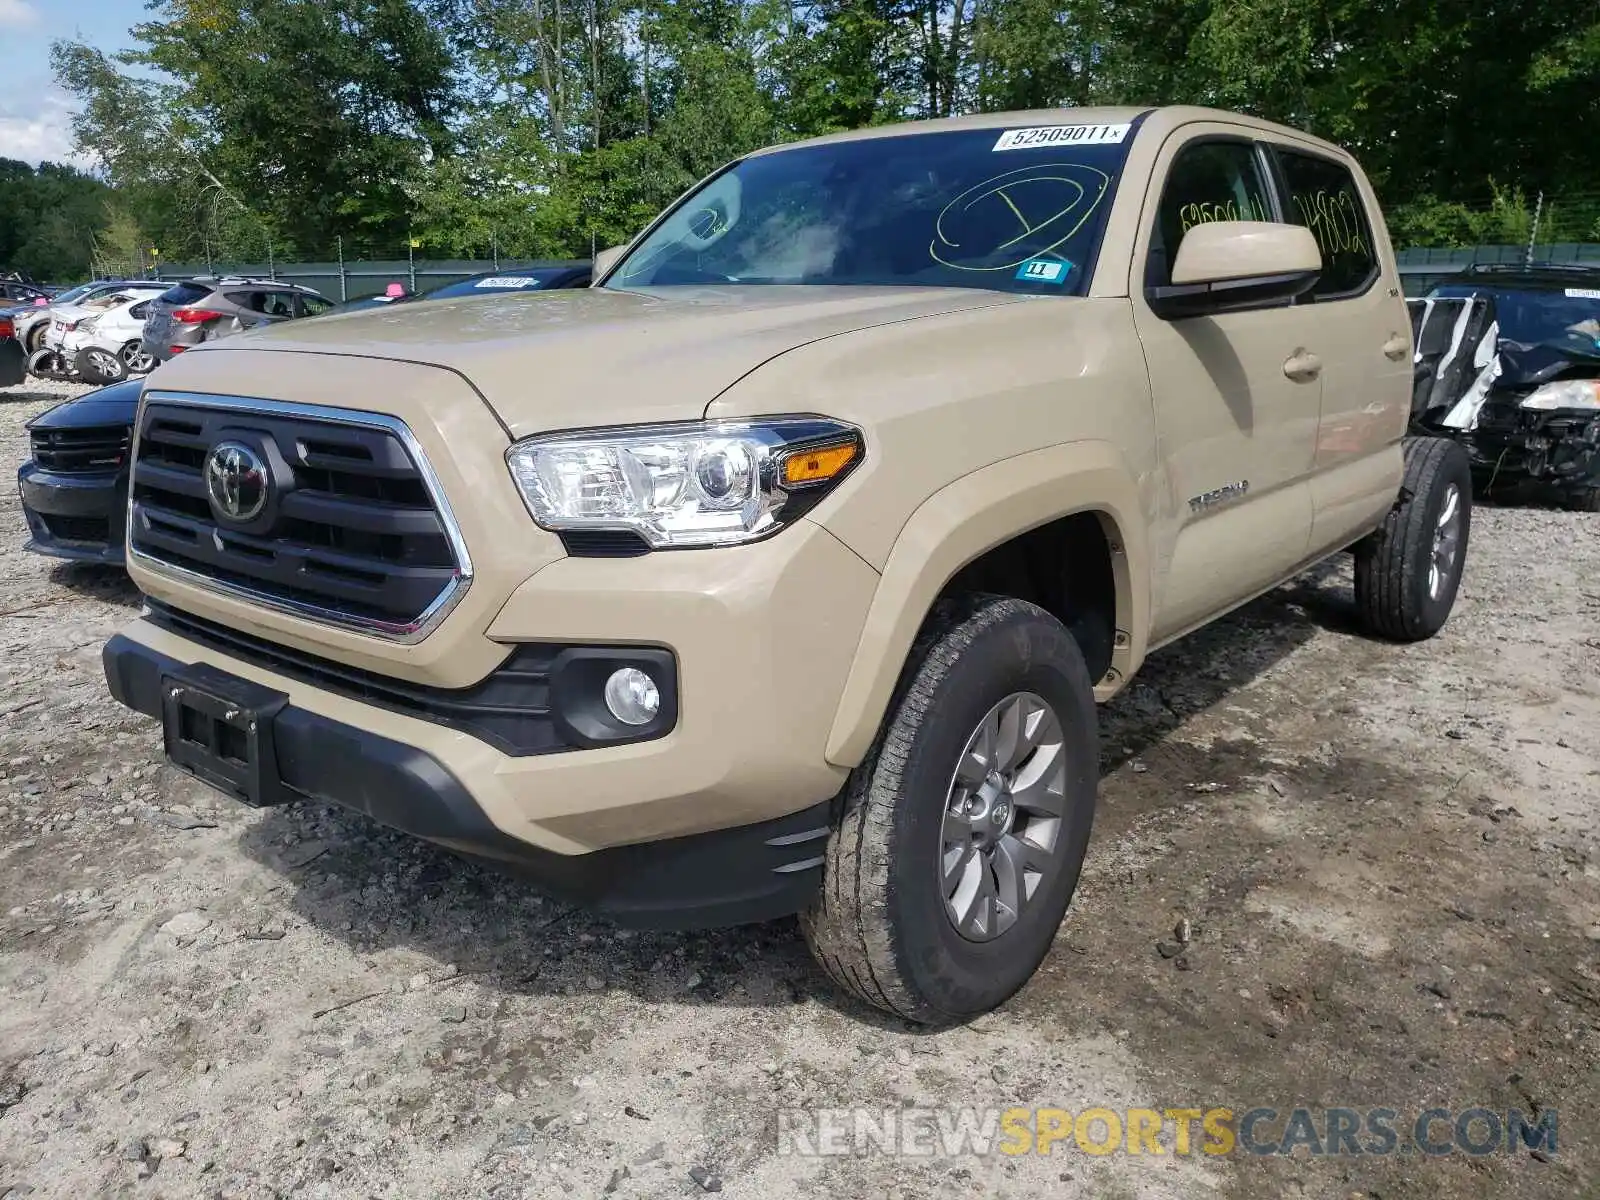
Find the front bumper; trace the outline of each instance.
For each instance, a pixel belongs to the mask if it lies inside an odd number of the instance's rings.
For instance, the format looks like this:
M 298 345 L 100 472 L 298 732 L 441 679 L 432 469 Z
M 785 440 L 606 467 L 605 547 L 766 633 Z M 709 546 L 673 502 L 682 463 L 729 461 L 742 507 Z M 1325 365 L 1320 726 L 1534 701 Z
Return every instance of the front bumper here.
M 1600 487 L 1600 413 L 1589 410 L 1524 410 L 1517 406 L 1517 400 L 1490 400 L 1481 411 L 1477 428 L 1462 438 L 1468 449 L 1475 475 L 1488 485 L 1535 483 L 1566 490 Z
M 780 917 L 803 909 L 820 883 L 823 846 L 830 827 L 830 804 L 825 801 L 777 819 L 699 835 L 615 847 L 579 855 L 563 855 L 522 842 L 496 826 L 450 766 L 428 751 L 290 702 L 274 714 L 270 734 L 277 780 L 292 795 L 337 803 L 407 833 L 467 855 L 504 864 L 561 897 L 593 908 L 626 925 L 641 928 L 711 928 Z M 102 656 L 110 690 L 118 701 L 153 718 L 162 716 L 162 678 L 180 672 L 188 663 L 120 634 L 107 643 Z
M 25 549 L 52 557 L 120 565 L 124 560 L 124 538 L 127 501 L 127 470 L 74 473 L 51 472 L 29 461 L 18 470 L 18 486 L 29 534 Z
M 160 610 L 130 626 L 107 650 L 107 670 L 119 700 L 152 714 L 164 664 L 203 664 L 286 698 L 275 755 L 289 791 L 334 801 L 459 850 L 524 865 L 554 890 L 593 896 L 592 902 L 623 920 L 684 927 L 774 916 L 803 907 L 820 878 L 820 829 L 849 772 L 826 760 L 827 739 L 877 581 L 876 573 L 823 528 L 803 520 L 776 537 L 744 547 L 621 558 L 562 558 L 544 565 L 500 600 L 474 588 L 490 622 L 480 633 L 475 612 L 462 607 L 402 659 L 376 659 L 358 669 L 354 657 L 279 634 L 244 608 L 136 569 L 135 578 L 161 603 L 250 637 L 221 638 L 162 618 Z M 328 677 L 329 661 L 419 692 L 425 685 L 397 668 L 429 649 L 465 662 L 479 644 L 497 652 L 494 662 L 467 678 L 426 683 L 426 690 L 455 689 L 465 701 L 515 648 L 533 645 L 664 648 L 676 664 L 676 720 L 661 737 L 586 748 L 578 741 L 521 754 L 471 730 Z M 691 898 L 631 896 L 658 872 Z M 270 660 L 260 653 L 263 639 L 293 651 Z M 397 776 L 395 761 L 407 762 L 420 783 Z M 316 653 L 322 666 L 293 660 Z

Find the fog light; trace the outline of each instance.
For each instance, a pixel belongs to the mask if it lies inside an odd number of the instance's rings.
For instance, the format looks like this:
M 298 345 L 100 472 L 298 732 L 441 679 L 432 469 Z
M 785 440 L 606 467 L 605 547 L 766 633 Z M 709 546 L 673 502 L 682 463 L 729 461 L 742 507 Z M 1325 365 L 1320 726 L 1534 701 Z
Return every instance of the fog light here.
M 642 726 L 655 719 L 660 707 L 660 693 L 653 679 L 645 672 L 633 667 L 624 667 L 611 674 L 604 687 L 604 697 L 608 710 L 618 720 L 630 726 Z

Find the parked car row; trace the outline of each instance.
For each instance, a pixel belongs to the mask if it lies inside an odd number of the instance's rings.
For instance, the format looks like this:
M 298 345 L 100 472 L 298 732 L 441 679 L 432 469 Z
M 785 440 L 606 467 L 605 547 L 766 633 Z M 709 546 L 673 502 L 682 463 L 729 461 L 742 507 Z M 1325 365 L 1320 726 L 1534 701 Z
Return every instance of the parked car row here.
M 313 290 L 277 281 L 231 277 L 186 280 L 176 284 L 117 281 L 85 286 L 62 295 L 43 321 L 30 326 L 35 354 L 54 352 L 68 361 L 84 361 L 91 369 L 78 373 L 90 380 L 109 377 L 117 382 L 54 407 L 29 422 L 31 459 L 20 469 L 18 480 L 31 551 L 59 558 L 117 564 L 123 561 L 123 530 L 127 509 L 129 449 L 143 384 L 136 376 L 200 343 L 285 320 L 379 307 L 384 304 L 466 298 L 510 292 L 588 287 L 591 267 L 586 261 L 478 274 L 419 295 L 373 298 L 338 307 Z M 0 316 L 0 386 L 22 380 L 22 346 L 7 355 L 5 317 Z M 14 364 L 16 379 L 7 377 L 7 362 Z

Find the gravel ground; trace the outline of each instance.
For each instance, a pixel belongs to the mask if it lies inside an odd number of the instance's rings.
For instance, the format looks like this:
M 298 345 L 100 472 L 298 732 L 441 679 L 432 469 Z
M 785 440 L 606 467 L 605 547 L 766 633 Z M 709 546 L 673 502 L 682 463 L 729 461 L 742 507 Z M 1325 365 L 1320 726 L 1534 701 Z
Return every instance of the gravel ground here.
M 1415 1198 L 1596 1196 L 1600 1124 L 1600 875 L 1594 820 L 1600 801 L 1600 517 L 1524 508 L 1479 509 L 1463 598 L 1443 635 L 1417 647 L 1382 646 L 1353 634 L 1347 565 L 1329 564 L 1152 659 L 1130 690 L 1104 712 L 1102 806 L 1079 896 L 1041 973 L 1005 1010 L 963 1028 L 929 1034 L 883 1019 L 830 992 L 789 922 L 706 935 L 630 934 L 337 809 L 307 804 L 251 813 L 163 766 L 157 727 L 110 702 L 99 668 L 99 645 L 138 608 L 123 576 L 25 555 L 15 492 L 0 499 L 0 1200 L 16 1196 L 678 1196 L 795 1197 Z M 1067 1141 L 1049 1155 L 800 1157 L 777 1153 L 778 1109 L 942 1104 L 1229 1108 L 1322 1106 L 1558 1111 L 1557 1154 L 1215 1157 L 1167 1153 L 1090 1157 Z M 24 420 L 75 388 L 53 385 L 0 392 L 0 459 L 8 473 L 25 457 Z

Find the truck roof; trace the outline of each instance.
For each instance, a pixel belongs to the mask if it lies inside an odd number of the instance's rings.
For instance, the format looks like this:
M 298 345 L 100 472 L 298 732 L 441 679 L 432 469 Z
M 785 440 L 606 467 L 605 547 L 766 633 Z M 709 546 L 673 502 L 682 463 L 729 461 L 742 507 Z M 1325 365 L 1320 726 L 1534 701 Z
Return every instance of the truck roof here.
M 1166 132 L 1186 124 L 1209 121 L 1222 121 L 1317 145 L 1343 157 L 1346 153 L 1341 147 L 1300 130 L 1243 114 L 1198 106 L 1097 106 L 1025 110 L 991 113 L 980 113 L 876 126 L 826 135 L 799 142 L 776 145 L 754 152 L 755 156 L 774 153 L 801 146 L 938 132 L 1079 124 L 1124 124 L 1144 115 L 1146 127 L 1155 126 Z

